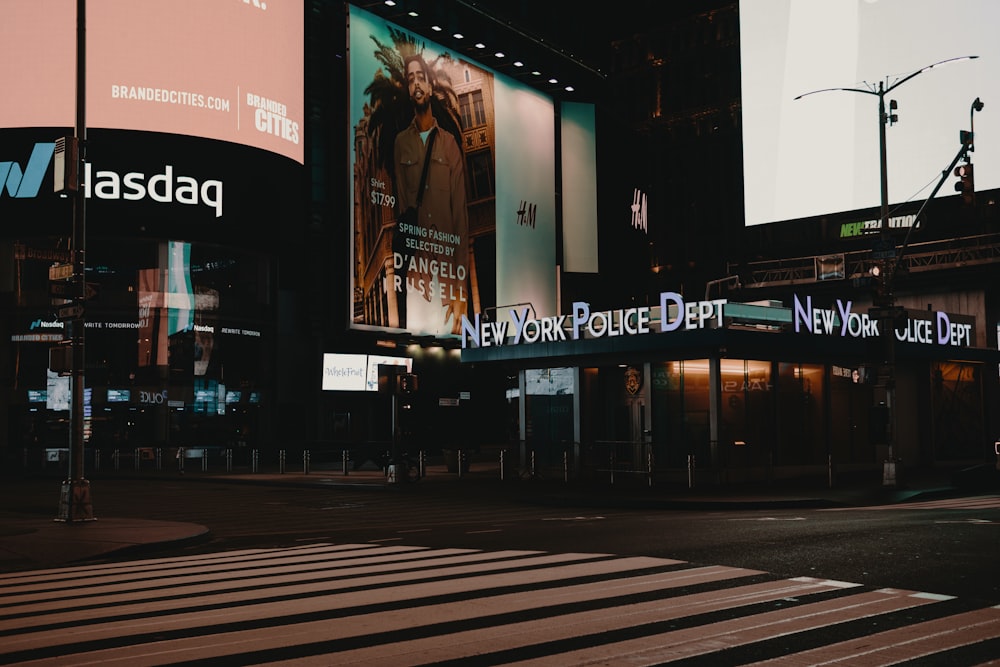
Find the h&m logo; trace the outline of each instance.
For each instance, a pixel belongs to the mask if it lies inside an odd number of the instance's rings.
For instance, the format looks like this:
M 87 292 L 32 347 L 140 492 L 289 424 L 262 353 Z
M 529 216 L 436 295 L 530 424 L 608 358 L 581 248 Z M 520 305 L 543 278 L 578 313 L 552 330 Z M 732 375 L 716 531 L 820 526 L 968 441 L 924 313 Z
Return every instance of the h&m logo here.
M 5 190 L 9 196 L 15 198 L 32 198 L 37 196 L 54 153 L 55 143 L 36 143 L 26 165 L 23 169 L 19 163 L 11 161 L 0 161 L 0 197 Z
M 529 226 L 534 229 L 536 226 L 536 213 L 537 205 L 523 200 L 522 199 L 517 214 L 517 223 L 522 226 Z
M 633 200 L 631 206 L 631 223 L 634 228 L 647 232 L 647 195 L 636 187 L 633 192 Z

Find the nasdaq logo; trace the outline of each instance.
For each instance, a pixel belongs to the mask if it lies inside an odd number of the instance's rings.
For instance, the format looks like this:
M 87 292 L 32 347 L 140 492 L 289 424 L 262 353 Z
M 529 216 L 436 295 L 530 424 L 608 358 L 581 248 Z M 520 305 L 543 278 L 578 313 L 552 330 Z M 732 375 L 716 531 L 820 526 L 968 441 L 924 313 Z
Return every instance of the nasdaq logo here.
M 23 169 L 19 162 L 5 161 L 0 161 L 0 197 L 5 191 L 11 198 L 32 198 L 37 196 L 54 152 L 55 143 L 36 143 L 27 164 Z

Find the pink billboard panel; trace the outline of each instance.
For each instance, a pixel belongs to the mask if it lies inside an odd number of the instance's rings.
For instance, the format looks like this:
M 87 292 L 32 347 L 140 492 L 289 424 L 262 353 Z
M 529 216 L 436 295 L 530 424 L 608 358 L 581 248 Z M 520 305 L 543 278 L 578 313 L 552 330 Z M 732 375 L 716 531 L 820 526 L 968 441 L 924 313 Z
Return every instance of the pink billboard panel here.
M 88 127 L 150 131 L 204 137 L 261 148 L 303 162 L 303 12 L 301 4 L 284 0 L 227 0 L 223 1 L 173 0 L 169 3 L 128 0 L 89 0 L 86 9 L 86 122 Z M 73 127 L 75 120 L 77 6 L 73 0 L 4 0 L 4 19 L 0 24 L 0 55 L 11 67 L 0 68 L 0 87 L 6 99 L 18 101 L 0 108 L 0 127 Z

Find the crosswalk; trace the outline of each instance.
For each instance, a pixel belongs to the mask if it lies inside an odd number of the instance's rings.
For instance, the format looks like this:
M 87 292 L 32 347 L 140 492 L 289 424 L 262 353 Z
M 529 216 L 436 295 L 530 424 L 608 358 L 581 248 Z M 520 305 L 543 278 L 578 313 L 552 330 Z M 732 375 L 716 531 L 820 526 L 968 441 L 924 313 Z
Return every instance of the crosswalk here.
M 939 498 L 934 499 L 877 505 L 850 507 L 825 508 L 820 511 L 847 511 L 851 510 L 864 511 L 877 511 L 934 510 L 993 510 L 1000 509 L 1000 494 L 987 494 L 989 495 Z
M 782 578 L 752 569 L 698 564 L 666 558 L 595 553 L 558 553 L 524 550 L 484 550 L 358 543 L 316 544 L 71 567 L 0 575 L 0 664 L 33 665 L 374 665 L 652 665 L 676 662 L 685 664 L 878 665 L 925 659 L 927 664 L 983 664 L 1000 653 L 1000 607 L 919 591 L 878 589 L 860 584 L 809 577 Z

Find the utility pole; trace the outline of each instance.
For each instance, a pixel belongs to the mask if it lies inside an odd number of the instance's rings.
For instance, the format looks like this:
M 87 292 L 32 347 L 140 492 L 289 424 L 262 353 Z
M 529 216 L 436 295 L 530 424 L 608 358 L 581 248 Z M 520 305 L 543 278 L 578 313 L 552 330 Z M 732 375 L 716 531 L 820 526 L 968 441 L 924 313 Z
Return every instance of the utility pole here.
M 76 182 L 70 185 L 74 195 L 71 252 L 73 271 L 73 283 L 78 291 L 74 299 L 77 305 L 70 320 L 71 352 L 71 390 L 70 447 L 67 478 L 62 484 L 57 521 L 71 522 L 90 521 L 94 520 L 89 481 L 84 477 L 84 408 L 85 346 L 83 306 L 86 296 L 86 202 L 84 189 L 79 184 L 86 158 L 86 0 L 76 0 L 76 114 L 74 140 L 77 150 L 70 152 L 71 157 L 78 152 L 78 163 L 75 173 Z
M 895 406 L 895 316 L 899 310 L 896 306 L 892 282 L 898 262 L 889 232 L 888 221 L 889 214 L 886 137 L 886 125 L 895 123 L 898 119 L 894 112 L 897 108 L 894 100 L 890 100 L 888 114 L 885 101 L 886 95 L 908 81 L 923 73 L 939 66 L 964 60 L 977 59 L 977 54 L 947 59 L 928 65 L 901 78 L 890 84 L 880 81 L 877 87 L 860 88 L 840 87 L 817 90 L 798 95 L 795 100 L 820 92 L 843 91 L 878 96 L 880 180 L 880 221 L 878 255 L 875 266 L 878 270 L 874 277 L 877 282 L 877 297 L 874 301 L 871 315 L 880 321 L 881 336 L 885 338 L 885 352 L 881 364 L 885 371 L 884 377 L 887 457 L 883 469 L 883 486 L 893 486 L 897 484 L 895 450 L 897 412 Z

